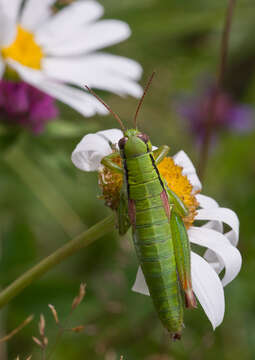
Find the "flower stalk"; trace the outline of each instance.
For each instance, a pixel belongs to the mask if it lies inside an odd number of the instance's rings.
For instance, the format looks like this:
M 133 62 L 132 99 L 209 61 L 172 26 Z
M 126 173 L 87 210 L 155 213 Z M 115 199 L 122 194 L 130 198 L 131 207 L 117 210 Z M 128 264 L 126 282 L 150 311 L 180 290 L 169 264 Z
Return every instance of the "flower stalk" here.
M 39 278 L 59 264 L 66 259 L 83 248 L 86 247 L 107 233 L 113 230 L 115 220 L 114 215 L 110 215 L 103 220 L 94 225 L 90 228 L 67 243 L 50 255 L 41 261 L 22 275 L 12 283 L 0 293 L 0 309 L 16 296 L 25 288 L 31 284 L 34 281 Z
M 230 33 L 234 9 L 236 0 L 228 0 L 228 6 L 226 11 L 225 20 L 224 26 L 222 34 L 220 52 L 218 68 L 216 79 L 216 86 L 212 97 L 210 106 L 209 107 L 207 125 L 205 135 L 203 141 L 202 147 L 200 152 L 200 156 L 198 170 L 199 177 L 203 181 L 206 166 L 208 159 L 213 130 L 213 126 L 215 118 L 218 98 L 219 94 L 221 90 L 224 78 L 224 74 L 226 66 Z

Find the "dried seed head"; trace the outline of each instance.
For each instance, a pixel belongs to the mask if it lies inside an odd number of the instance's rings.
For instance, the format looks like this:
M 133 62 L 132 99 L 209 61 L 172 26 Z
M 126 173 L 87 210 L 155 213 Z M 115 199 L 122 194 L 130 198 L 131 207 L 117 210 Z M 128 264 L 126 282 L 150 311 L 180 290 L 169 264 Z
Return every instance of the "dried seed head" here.
M 80 286 L 80 288 L 78 296 L 74 298 L 72 305 L 72 310 L 74 310 L 78 305 L 79 307 L 79 305 L 83 299 L 85 295 L 86 284 L 85 283 L 81 283 Z
M 41 341 L 37 338 L 33 336 L 32 337 L 33 340 L 39 347 L 44 348 L 44 347 Z
M 52 304 L 48 304 L 48 306 L 50 309 L 52 313 L 55 320 L 56 324 L 59 324 L 59 321 L 57 312 L 55 308 Z
M 47 347 L 48 343 L 48 338 L 44 336 L 43 339 L 43 343 L 44 347 Z
M 81 325 L 73 328 L 71 328 L 72 333 L 73 332 L 78 333 L 83 331 L 85 327 L 86 326 Z
M 41 336 L 44 336 L 45 332 L 45 319 L 42 313 L 40 316 L 40 320 L 38 325 L 39 329 L 39 332 Z

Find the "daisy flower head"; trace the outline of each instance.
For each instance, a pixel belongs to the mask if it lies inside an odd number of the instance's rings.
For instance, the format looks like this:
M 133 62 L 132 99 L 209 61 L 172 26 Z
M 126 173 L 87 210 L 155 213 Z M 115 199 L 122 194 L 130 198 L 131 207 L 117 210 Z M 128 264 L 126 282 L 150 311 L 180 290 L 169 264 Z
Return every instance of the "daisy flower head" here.
M 91 116 L 97 113 L 106 114 L 107 110 L 91 95 L 83 90 L 85 84 L 94 88 L 110 91 L 122 96 L 127 95 L 139 97 L 142 91 L 141 87 L 136 83 L 142 72 L 141 66 L 136 62 L 130 59 L 105 53 L 98 50 L 118 43 L 130 37 L 130 28 L 126 23 L 116 20 L 99 20 L 103 13 L 103 8 L 96 0 L 76 0 L 56 13 L 52 10 L 55 0 L 26 0 L 24 4 L 22 0 L 0 0 L 0 21 L 1 25 L 0 44 L 0 78 L 24 82 L 46 94 L 67 104 L 85 116 Z
M 166 180 L 168 187 L 182 199 L 189 211 L 189 216 L 183 218 L 192 248 L 192 243 L 202 248 L 203 256 L 191 250 L 191 274 L 193 290 L 214 329 L 221 324 L 225 312 L 224 287 L 236 277 L 241 267 L 241 256 L 237 248 L 239 236 L 239 221 L 237 216 L 232 210 L 221 207 L 213 198 L 200 194 L 202 187 L 192 162 L 184 151 L 180 151 L 172 157 L 167 157 L 159 164 L 158 168 L 161 175 Z M 123 182 L 122 175 L 115 173 L 101 165 L 101 160 L 106 156 L 117 150 L 118 140 L 124 136 L 122 132 L 116 128 L 87 135 L 78 143 L 72 154 L 72 160 L 75 166 L 84 171 L 98 171 L 100 184 L 106 204 L 114 210 L 118 208 L 119 194 Z M 140 267 L 132 290 L 146 295 L 150 295 L 143 273 Z

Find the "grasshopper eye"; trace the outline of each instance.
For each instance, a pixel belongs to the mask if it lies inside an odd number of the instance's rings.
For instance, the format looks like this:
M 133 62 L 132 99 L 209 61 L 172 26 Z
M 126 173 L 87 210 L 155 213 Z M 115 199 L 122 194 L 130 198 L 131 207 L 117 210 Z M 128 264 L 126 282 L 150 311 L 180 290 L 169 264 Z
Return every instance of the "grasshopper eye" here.
M 125 145 L 128 140 L 128 138 L 126 137 L 124 137 L 120 139 L 118 143 L 120 149 L 123 150 Z
M 136 136 L 141 139 L 141 141 L 142 139 L 144 143 L 148 143 L 149 139 L 149 136 L 147 134 L 143 133 L 139 134 Z

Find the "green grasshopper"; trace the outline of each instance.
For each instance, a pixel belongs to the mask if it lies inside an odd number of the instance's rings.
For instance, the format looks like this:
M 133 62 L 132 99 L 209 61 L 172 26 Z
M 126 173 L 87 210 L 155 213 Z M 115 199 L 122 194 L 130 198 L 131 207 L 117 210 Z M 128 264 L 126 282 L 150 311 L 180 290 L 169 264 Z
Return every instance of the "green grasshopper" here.
M 123 174 L 123 187 L 120 194 L 120 200 L 117 212 L 119 234 L 123 236 L 132 225 L 133 240 L 137 255 L 155 308 L 162 323 L 174 339 L 180 339 L 183 325 L 183 306 L 182 291 L 185 295 L 186 307 L 196 307 L 196 301 L 191 285 L 190 244 L 182 217 L 188 215 L 188 210 L 179 197 L 167 186 L 165 181 L 160 174 L 157 165 L 162 161 L 169 151 L 169 147 L 164 145 L 153 151 L 149 137 L 137 129 L 137 116 L 142 103 L 154 75 L 153 73 L 145 89 L 136 111 L 134 119 L 134 129 L 126 129 L 118 116 L 92 90 L 86 87 L 110 112 L 118 121 L 125 135 L 119 141 L 119 152 L 115 152 L 103 158 L 101 164 L 113 171 Z M 114 159 L 121 156 L 122 166 L 117 165 Z

